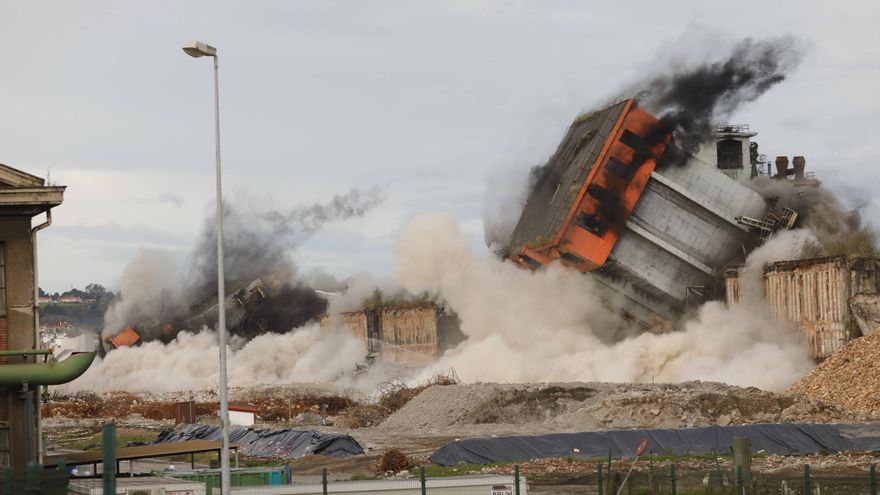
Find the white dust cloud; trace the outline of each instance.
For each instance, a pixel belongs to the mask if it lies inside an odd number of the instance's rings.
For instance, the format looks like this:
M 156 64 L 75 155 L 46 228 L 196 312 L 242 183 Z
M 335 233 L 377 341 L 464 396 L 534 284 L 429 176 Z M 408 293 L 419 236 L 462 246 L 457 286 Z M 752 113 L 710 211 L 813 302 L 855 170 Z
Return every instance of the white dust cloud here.
M 595 288 L 589 277 L 557 265 L 533 273 L 493 258 L 481 258 L 475 254 L 451 217 L 440 214 L 420 217 L 404 230 L 399 242 L 398 279 L 405 288 L 413 292 L 429 291 L 438 295 L 458 315 L 468 340 L 442 357 L 418 376 L 421 380 L 440 370 L 452 367 L 464 381 L 529 382 L 552 381 L 675 382 L 690 380 L 715 380 L 735 385 L 754 386 L 770 390 L 782 390 L 813 368 L 809 352 L 796 331 L 773 319 L 763 304 L 744 304 L 730 309 L 718 301 L 704 305 L 680 331 L 660 335 L 647 333 L 604 345 L 597 336 L 605 331 L 595 325 L 605 311 L 594 294 Z M 755 278 L 743 283 L 759 285 L 762 264 L 777 259 L 791 259 L 809 234 L 798 232 L 779 235 L 748 258 L 744 278 Z
M 147 392 L 166 392 L 216 389 L 218 382 L 218 363 L 219 349 L 216 333 L 207 329 L 197 333 L 181 332 L 169 345 L 154 340 L 137 347 L 121 348 L 108 353 L 104 360 L 98 360 L 81 378 L 59 388 L 71 391 L 77 390 Z M 282 334 L 269 333 L 254 338 L 239 348 L 234 348 L 235 342 L 228 349 L 228 369 L 229 385 L 235 387 L 333 380 L 351 372 L 366 353 L 365 343 L 353 337 L 348 331 L 336 328 L 322 329 L 317 325 L 309 325 L 298 330 Z

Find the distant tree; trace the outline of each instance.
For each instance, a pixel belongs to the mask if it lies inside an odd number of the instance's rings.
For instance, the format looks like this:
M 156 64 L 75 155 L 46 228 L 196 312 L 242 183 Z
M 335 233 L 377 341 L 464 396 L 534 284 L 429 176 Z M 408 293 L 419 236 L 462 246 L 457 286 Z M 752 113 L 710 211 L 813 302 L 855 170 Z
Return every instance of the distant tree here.
M 96 283 L 92 283 L 85 286 L 85 292 L 88 298 L 97 300 L 101 299 L 108 294 L 107 289 L 101 285 Z

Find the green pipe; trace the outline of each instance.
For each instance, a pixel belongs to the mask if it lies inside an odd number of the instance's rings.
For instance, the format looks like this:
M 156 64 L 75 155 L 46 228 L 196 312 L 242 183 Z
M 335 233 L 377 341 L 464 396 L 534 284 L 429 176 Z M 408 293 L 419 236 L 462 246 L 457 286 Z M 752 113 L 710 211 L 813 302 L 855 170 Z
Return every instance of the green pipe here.
M 51 354 L 51 350 L 47 349 L 26 349 L 24 350 L 4 350 L 0 351 L 0 357 L 11 356 L 17 356 L 40 355 L 47 355 Z
M 70 382 L 84 373 L 92 363 L 95 357 L 95 351 L 85 353 L 75 353 L 63 361 L 59 362 L 10 364 L 0 365 L 0 387 L 19 386 L 26 382 L 30 385 L 56 385 Z

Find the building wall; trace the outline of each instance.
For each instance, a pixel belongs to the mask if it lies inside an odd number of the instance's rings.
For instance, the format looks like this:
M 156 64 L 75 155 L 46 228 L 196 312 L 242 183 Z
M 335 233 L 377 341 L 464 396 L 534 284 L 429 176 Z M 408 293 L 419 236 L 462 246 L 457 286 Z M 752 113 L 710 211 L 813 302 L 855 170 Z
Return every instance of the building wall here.
M 350 331 L 355 338 L 366 340 L 367 336 L 367 315 L 362 311 L 356 312 L 348 312 L 335 315 L 323 315 L 320 320 L 320 326 L 325 329 L 330 327 L 335 318 L 346 328 Z
M 667 328 L 686 310 L 691 302 L 696 305 L 703 301 L 689 299 L 688 287 L 701 288 L 708 298 L 720 293 L 720 275 L 730 263 L 742 261 L 743 248 L 749 249 L 754 246 L 755 236 L 733 219 L 738 216 L 763 217 L 766 204 L 758 194 L 701 161 L 691 160 L 687 165 L 655 171 L 626 225 L 626 229 L 615 246 L 607 265 L 591 273 L 617 296 L 609 304 L 644 326 L 655 330 Z
M 432 360 L 438 355 L 438 310 L 436 306 L 429 305 L 406 308 L 385 307 L 381 312 L 380 341 L 380 358 L 385 361 L 403 363 L 424 363 Z
M 873 259 L 851 259 L 842 257 L 777 262 L 766 267 L 763 280 L 764 294 L 771 312 L 777 319 L 794 323 L 800 327 L 810 345 L 814 358 L 821 360 L 836 352 L 852 339 L 860 337 L 862 333 L 852 311 L 854 301 L 877 296 L 880 288 L 878 277 L 880 261 Z M 739 282 L 735 274 L 730 273 L 726 280 L 728 304 L 738 304 L 742 299 Z
M 30 230 L 31 226 L 30 218 L 0 218 L 0 240 L 4 247 L 5 288 L 0 290 L 0 303 L 5 299 L 5 310 L 0 317 L 0 345 L 4 349 L 32 349 L 36 347 L 35 332 L 33 316 L 34 304 L 34 264 Z M 18 397 L 19 390 L 0 388 L 0 466 L 10 465 L 16 469 L 23 469 L 26 465 L 27 420 L 25 421 L 25 401 Z M 22 358 L 8 358 L 7 362 L 23 362 Z M 35 434 L 34 439 L 33 452 L 37 451 Z M 35 425 L 38 419 L 35 411 L 34 418 Z M 8 445 L 8 452 L 3 451 Z M 34 362 L 32 356 L 28 361 Z
M 385 362 L 419 364 L 430 362 L 445 350 L 456 346 L 466 338 L 460 329 L 457 316 L 434 304 L 425 304 L 416 306 L 384 307 L 380 309 L 344 313 L 332 316 L 324 315 L 320 321 L 322 328 L 329 328 L 334 318 L 338 318 L 352 333 L 355 337 L 365 340 L 370 354 Z M 367 335 L 375 335 L 370 340 Z

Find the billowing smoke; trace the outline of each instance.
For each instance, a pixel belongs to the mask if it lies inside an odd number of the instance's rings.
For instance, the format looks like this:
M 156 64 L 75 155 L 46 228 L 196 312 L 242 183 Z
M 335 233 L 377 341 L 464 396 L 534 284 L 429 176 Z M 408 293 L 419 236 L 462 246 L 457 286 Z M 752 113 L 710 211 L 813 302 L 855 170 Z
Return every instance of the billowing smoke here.
M 595 294 L 597 289 L 589 277 L 555 264 L 539 271 L 526 271 L 494 258 L 484 259 L 472 251 L 451 216 L 434 215 L 417 218 L 402 234 L 399 243 L 398 279 L 408 291 L 436 293 L 460 318 L 462 330 L 469 340 L 444 354 L 438 362 L 422 372 L 420 379 L 452 366 L 464 381 L 489 381 L 510 382 L 591 380 L 629 382 L 715 380 L 737 385 L 750 385 L 772 390 L 783 390 L 814 366 L 799 333 L 772 318 L 764 305 L 758 304 L 728 308 L 719 302 L 706 303 L 680 331 L 663 334 L 644 334 L 609 343 L 598 337 L 605 330 L 594 326 L 605 311 Z M 750 256 L 743 276 L 755 278 L 751 283 L 758 285 L 764 262 L 795 257 L 809 234 L 788 232 L 773 239 Z
M 315 234 L 328 222 L 345 220 L 364 215 L 367 211 L 381 203 L 384 198 L 378 189 L 362 190 L 353 188 L 347 194 L 334 196 L 329 202 L 294 209 L 289 212 L 262 211 L 257 207 L 248 207 L 245 202 L 224 205 L 224 252 L 226 276 L 229 280 L 251 279 L 273 273 L 292 275 L 293 266 L 288 256 L 293 250 Z M 217 236 L 214 218 L 208 218 L 195 250 L 193 278 L 195 285 L 216 283 L 216 242 Z
M 808 186 L 800 186 L 794 181 L 763 177 L 756 177 L 745 184 L 772 203 L 793 208 L 798 212 L 798 225 L 809 230 L 815 236 L 814 240 L 805 244 L 803 256 L 810 257 L 843 255 L 847 256 L 874 257 L 880 255 L 877 238 L 870 225 L 863 224 L 859 210 L 846 208 L 834 193 L 820 185 Z
M 635 95 L 636 103 L 657 117 L 659 121 L 647 131 L 638 144 L 632 162 L 626 166 L 630 176 L 651 157 L 656 154 L 656 148 L 672 136 L 671 144 L 657 160 L 657 166 L 684 165 L 713 135 L 713 124 L 725 120 L 743 105 L 753 101 L 782 81 L 798 67 L 803 55 L 802 45 L 791 36 L 757 40 L 748 38 L 736 44 L 719 59 L 697 64 L 677 59 L 667 60 L 659 74 L 632 85 L 626 97 Z M 500 171 L 492 174 L 484 217 L 487 245 L 501 257 L 505 257 L 510 237 L 529 194 L 537 182 L 559 183 L 552 166 L 533 167 L 528 175 Z M 627 212 L 621 205 L 622 191 L 595 187 L 589 192 L 593 196 L 605 195 L 600 203 L 600 216 L 610 225 L 619 224 Z
M 350 375 L 366 353 L 365 343 L 353 337 L 347 330 L 333 329 L 322 329 L 316 325 L 311 325 L 294 332 L 279 334 L 271 333 L 258 336 L 245 343 L 235 338 L 228 351 L 229 386 L 238 387 L 298 382 L 331 381 Z M 151 392 L 165 392 L 216 389 L 218 382 L 217 356 L 219 352 L 216 335 L 213 331 L 206 330 L 196 333 L 182 332 L 171 342 L 150 341 L 140 346 L 117 349 L 96 362 L 83 376 L 61 388 L 68 390 Z
M 184 281 L 180 277 L 176 260 L 170 252 L 156 249 L 141 249 L 129 263 L 124 270 L 118 298 L 111 303 L 104 316 L 104 328 L 103 335 L 113 335 L 128 326 L 136 323 L 145 328 L 159 328 L 162 323 L 172 321 L 186 308 L 182 301 Z
M 797 68 L 803 56 L 803 51 L 798 41 L 791 36 L 758 40 L 748 38 L 736 44 L 724 60 L 680 70 L 671 74 L 664 74 L 649 80 L 637 94 L 639 103 L 659 118 L 659 122 L 645 136 L 634 160 L 634 165 L 639 165 L 649 154 L 650 148 L 662 142 L 669 133 L 673 132 L 676 145 L 686 153 L 672 160 L 674 164 L 683 164 L 682 159 L 697 152 L 700 146 L 713 136 L 713 124 L 725 120 L 744 104 L 755 100 L 771 88 L 785 80 L 786 76 Z M 669 163 L 657 163 L 662 167 Z
M 383 200 L 379 191 L 353 189 L 346 194 L 336 196 L 329 202 L 294 209 L 284 213 L 251 206 L 245 201 L 224 204 L 224 254 L 227 291 L 241 290 L 257 279 L 261 280 L 260 294 L 261 300 L 248 307 L 249 315 L 242 321 L 235 320 L 230 331 L 249 337 L 268 331 L 285 332 L 315 319 L 327 310 L 327 300 L 302 282 L 289 254 L 329 222 L 343 220 L 362 215 Z M 125 270 L 119 299 L 111 305 L 105 318 L 104 335 L 113 335 L 129 325 L 134 325 L 144 341 L 160 337 L 167 341 L 181 329 L 197 330 L 204 326 L 213 327 L 216 323 L 216 312 L 211 309 L 216 301 L 216 232 L 214 219 L 209 217 L 206 221 L 189 268 L 177 271 L 170 256 L 155 252 L 142 252 Z

